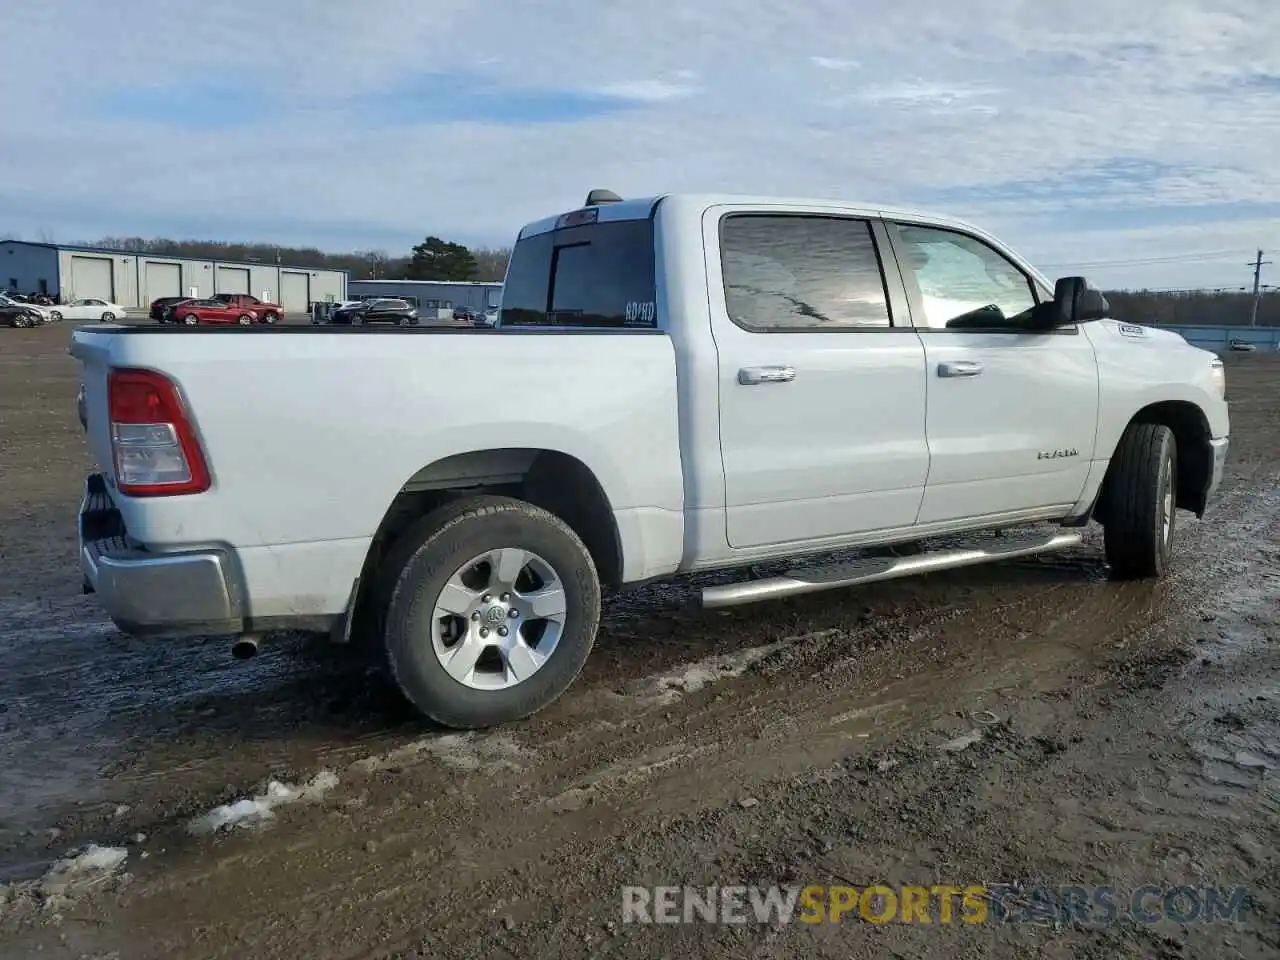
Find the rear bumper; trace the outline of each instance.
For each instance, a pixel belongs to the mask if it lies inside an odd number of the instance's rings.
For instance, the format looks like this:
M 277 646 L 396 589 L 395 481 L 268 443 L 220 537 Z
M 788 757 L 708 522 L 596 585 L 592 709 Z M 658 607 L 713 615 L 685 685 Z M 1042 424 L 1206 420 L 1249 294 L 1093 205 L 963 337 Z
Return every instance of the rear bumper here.
M 244 628 L 244 606 L 229 552 L 214 549 L 168 554 L 152 554 L 129 543 L 121 516 L 111 502 L 103 476 L 98 473 L 87 478 L 79 518 L 80 561 L 86 593 L 96 593 L 109 617 L 121 631 L 140 636 L 177 636 L 242 633 Z

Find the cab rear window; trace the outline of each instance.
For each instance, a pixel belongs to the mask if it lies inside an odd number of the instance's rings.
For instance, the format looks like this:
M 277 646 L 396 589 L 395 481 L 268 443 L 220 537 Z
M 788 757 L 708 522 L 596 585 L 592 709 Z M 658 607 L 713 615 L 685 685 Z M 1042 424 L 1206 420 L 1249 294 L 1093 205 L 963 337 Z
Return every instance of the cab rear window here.
M 649 328 L 656 327 L 655 264 L 652 223 L 650 219 L 597 222 L 568 227 L 520 240 L 514 248 L 504 284 L 500 324 L 504 326 L 531 326 Z

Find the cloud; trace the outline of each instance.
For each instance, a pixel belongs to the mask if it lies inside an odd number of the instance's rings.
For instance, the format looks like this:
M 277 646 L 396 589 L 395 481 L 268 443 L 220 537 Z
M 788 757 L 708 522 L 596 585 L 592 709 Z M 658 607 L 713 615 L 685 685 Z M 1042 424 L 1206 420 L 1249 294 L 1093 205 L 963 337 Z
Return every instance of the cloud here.
M 1280 189 L 1273 147 L 1280 139 L 1280 6 L 1268 0 L 1078 0 L 1067 18 L 1050 5 L 1007 0 L 971 0 L 961 8 L 941 0 L 806 0 L 776 8 L 719 0 L 652 11 L 616 0 L 567 7 L 549 0 L 371 0 L 352 6 L 317 0 L 137 0 L 115 5 L 76 0 L 19 0 L 6 15 L 6 72 L 23 81 L 6 89 L 6 123 L 22 133 L 22 149 L 0 151 L 0 230 L 84 240 L 102 234 L 169 233 L 404 249 L 430 231 L 469 242 L 503 243 L 524 221 L 572 207 L 597 185 L 628 195 L 694 190 L 821 196 L 936 208 L 984 224 L 1046 263 L 1150 260 L 1149 250 L 1176 254 L 1280 245 L 1273 205 Z M 1135 283 L 1166 278 L 1219 285 L 1245 270 L 1224 260 L 1120 266 Z
M 679 83 L 657 79 L 650 79 L 606 84 L 600 88 L 600 92 L 607 97 L 638 103 L 661 103 L 690 96 L 696 91 L 690 83 Z
M 855 69 L 859 66 L 858 61 L 847 59 L 843 59 L 820 56 L 811 56 L 810 61 L 815 65 L 825 70 L 840 71 L 846 71 Z

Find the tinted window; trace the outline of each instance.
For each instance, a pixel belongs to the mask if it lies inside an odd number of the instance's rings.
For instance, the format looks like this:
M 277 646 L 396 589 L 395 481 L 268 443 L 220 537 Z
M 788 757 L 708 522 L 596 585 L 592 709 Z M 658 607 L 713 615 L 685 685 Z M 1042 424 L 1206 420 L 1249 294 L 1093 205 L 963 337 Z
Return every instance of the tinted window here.
M 866 220 L 802 215 L 750 215 L 728 215 L 721 226 L 721 257 L 727 309 L 732 321 L 751 331 L 832 330 L 891 326 L 883 275 L 870 226 Z
M 949 230 L 911 225 L 898 225 L 904 269 L 913 272 L 921 293 L 925 317 L 916 321 L 918 326 L 982 329 L 985 324 L 1001 326 L 1035 307 L 1036 300 L 1030 278 L 1006 257 L 976 238 Z
M 561 229 L 518 241 L 513 251 L 502 294 L 501 325 L 543 325 L 615 327 L 656 327 L 655 276 L 652 221 L 644 219 L 589 224 Z

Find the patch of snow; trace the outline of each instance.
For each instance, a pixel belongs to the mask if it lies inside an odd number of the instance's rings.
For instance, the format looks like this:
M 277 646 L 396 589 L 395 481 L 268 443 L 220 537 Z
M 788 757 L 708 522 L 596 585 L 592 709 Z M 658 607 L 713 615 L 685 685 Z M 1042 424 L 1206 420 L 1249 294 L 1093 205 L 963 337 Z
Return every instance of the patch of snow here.
M 968 733 L 957 737 L 944 743 L 939 746 L 940 750 L 946 753 L 958 753 L 978 743 L 984 738 L 981 730 L 975 729 Z
M 197 834 L 211 834 L 234 828 L 260 825 L 274 817 L 274 809 L 300 801 L 315 801 L 338 785 L 339 777 L 330 771 L 322 771 L 304 785 L 298 786 L 271 781 L 263 794 L 216 807 L 200 817 L 193 819 L 188 825 L 188 831 Z
M 462 733 L 421 738 L 387 753 L 360 759 L 350 765 L 350 770 L 366 774 L 419 762 L 425 757 L 433 758 L 461 770 L 490 773 L 522 770 L 529 751 L 506 733 L 486 734 Z
M 70 895 L 83 888 L 104 882 L 116 874 L 124 865 L 128 857 L 128 851 L 123 848 L 100 846 L 96 844 L 90 844 L 80 852 L 57 861 L 35 885 L 35 890 L 46 899 Z
M 720 680 L 740 676 L 757 663 L 794 641 L 782 641 L 714 656 L 680 666 L 672 671 L 643 679 L 633 687 L 632 694 L 638 698 L 659 705 L 669 704 Z

